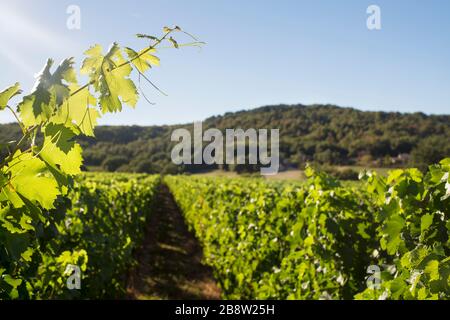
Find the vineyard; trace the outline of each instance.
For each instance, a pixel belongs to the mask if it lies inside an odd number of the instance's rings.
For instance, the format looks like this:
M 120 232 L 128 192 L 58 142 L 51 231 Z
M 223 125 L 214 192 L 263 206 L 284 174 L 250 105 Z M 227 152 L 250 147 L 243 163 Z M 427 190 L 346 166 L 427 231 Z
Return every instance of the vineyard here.
M 450 295 L 449 281 L 450 271 L 450 224 L 448 220 L 450 204 L 450 158 L 432 167 L 426 176 L 414 169 L 392 171 L 387 178 L 371 172 L 362 173 L 360 185 L 346 186 L 325 174 L 307 168 L 308 182 L 291 182 L 269 181 L 257 178 L 202 178 L 187 176 L 169 176 L 164 178 L 140 174 L 83 174 L 74 180 L 68 197 L 57 202 L 55 208 L 35 215 L 38 222 L 31 223 L 19 215 L 1 214 L 1 259 L 0 298 L 5 299 L 110 298 L 123 297 L 129 270 L 137 264 L 133 254 L 141 244 L 149 217 L 159 204 L 154 202 L 156 191 L 161 184 L 167 183 L 188 225 L 202 245 L 206 264 L 212 267 L 224 299 L 448 299 Z M 79 266 L 82 272 L 82 286 L 79 291 L 66 288 L 68 264 Z M 380 266 L 381 279 L 380 288 L 367 288 L 368 266 Z
M 207 261 L 214 269 L 225 298 L 240 299 L 448 299 L 450 295 L 450 221 L 450 184 L 449 179 L 450 159 L 445 159 L 440 165 L 432 166 L 426 177 L 416 169 L 392 171 L 387 178 L 368 172 L 361 174 L 361 179 L 365 180 L 364 187 L 344 187 L 337 181 L 311 168 L 307 170 L 308 180 L 306 184 L 270 183 L 258 180 L 171 177 L 166 179 L 188 223 L 202 243 Z M 379 266 L 381 273 L 380 286 L 368 288 L 366 282 L 368 266 Z
M 144 74 L 161 63 L 156 54 L 158 46 L 174 48 L 203 45 L 194 37 L 176 26 L 164 28 L 160 37 L 142 34 L 136 36 L 147 45 L 137 50 L 114 43 L 105 52 L 98 43 L 87 50 L 79 72 L 87 82 L 79 84 L 74 59 L 65 59 L 55 69 L 50 58 L 41 72 L 31 93 L 21 97 L 20 83 L 15 83 L 0 92 L 0 112 L 12 112 L 21 133 L 20 138 L 0 145 L 0 299 L 109 299 L 130 298 L 130 290 L 143 296 L 154 298 L 148 291 L 150 287 L 165 288 L 155 297 L 249 299 L 450 299 L 450 157 L 429 167 L 425 174 L 417 169 L 395 169 L 385 176 L 372 171 L 361 171 L 358 183 L 345 184 L 321 171 L 306 167 L 306 182 L 271 181 L 261 178 L 226 178 L 179 175 L 170 176 L 124 173 L 84 173 L 81 139 L 93 139 L 97 122 L 104 114 L 120 112 L 125 105 L 136 107 L 142 81 L 163 92 Z M 173 289 L 182 275 L 187 295 Z M 176 34 L 185 35 L 194 42 L 179 43 L 172 37 Z
M 0 240 L 0 275 L 0 298 L 44 299 L 61 298 L 115 298 L 123 292 L 125 280 L 124 275 L 130 266 L 133 251 L 142 239 L 145 225 L 152 208 L 155 191 L 160 180 L 159 176 L 132 175 L 88 174 L 75 181 L 73 189 L 66 200 L 57 204 L 56 208 L 40 214 L 37 218 L 39 222 L 32 224 L 19 216 L 9 215 L 1 215 Z M 66 283 L 69 275 L 66 271 L 69 264 L 81 267 L 82 283 L 81 290 L 68 290 Z
M 146 42 L 146 47 L 136 50 L 113 43 L 106 52 L 100 44 L 93 45 L 87 50 L 79 72 L 89 81 L 80 85 L 73 57 L 65 59 L 54 69 L 54 59 L 48 59 L 37 78 L 31 93 L 20 97 L 23 92 L 18 81 L 0 92 L 0 112 L 11 112 L 22 132 L 19 138 L 0 144 L 0 299 L 109 298 L 119 296 L 125 289 L 126 273 L 129 269 L 133 251 L 142 238 L 147 216 L 150 212 L 159 178 L 139 175 L 81 175 L 83 160 L 79 137 L 93 137 L 97 122 L 105 113 L 115 113 L 121 111 L 124 105 L 135 107 L 141 90 L 141 78 L 158 90 L 145 74 L 151 68 L 159 65 L 160 61 L 156 54 L 156 48 L 163 43 L 177 49 L 181 45 L 201 45 L 193 36 L 177 27 L 163 27 L 163 33 L 160 37 L 139 33 L 136 37 Z M 188 44 L 179 44 L 173 37 L 174 32 L 185 34 L 196 41 Z

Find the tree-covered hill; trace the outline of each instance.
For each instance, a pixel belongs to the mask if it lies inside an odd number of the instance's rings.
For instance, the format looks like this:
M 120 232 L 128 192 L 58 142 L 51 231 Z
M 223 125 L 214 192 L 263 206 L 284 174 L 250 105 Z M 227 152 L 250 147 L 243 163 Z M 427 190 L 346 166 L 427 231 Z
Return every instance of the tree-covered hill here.
M 314 162 L 322 164 L 345 165 L 357 164 L 367 166 L 401 166 L 410 165 L 423 167 L 450 155 L 450 115 L 426 115 L 422 113 L 367 112 L 349 108 L 342 108 L 331 105 L 277 105 L 230 113 L 206 119 L 203 124 L 204 129 L 215 127 L 223 130 L 227 128 L 280 129 L 280 157 L 282 168 L 298 168 L 308 162 Z M 216 168 L 203 166 L 182 167 L 172 164 L 170 158 L 171 150 L 174 144 L 170 142 L 170 135 L 175 128 L 184 127 L 192 130 L 192 124 L 173 126 L 100 126 L 96 128 L 96 139 L 85 139 L 81 142 L 84 148 L 85 164 L 86 168 L 95 167 L 110 171 L 153 172 L 175 173 L 182 171 L 192 171 Z M 0 125 L 0 143 L 4 144 L 19 137 L 20 130 L 17 125 Z M 2 147 L 2 156 L 6 153 L 7 147 Z M 235 167 L 224 169 L 239 170 Z

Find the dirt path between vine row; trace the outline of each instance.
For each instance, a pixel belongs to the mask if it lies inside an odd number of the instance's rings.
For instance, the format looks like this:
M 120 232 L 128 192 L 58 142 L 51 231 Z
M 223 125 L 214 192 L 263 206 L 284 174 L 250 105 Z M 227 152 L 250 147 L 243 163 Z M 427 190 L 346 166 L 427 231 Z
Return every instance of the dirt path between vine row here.
M 149 219 L 146 235 L 142 246 L 137 253 L 138 266 L 130 273 L 127 289 L 127 299 L 220 299 L 220 291 L 215 282 L 211 269 L 202 264 L 202 250 L 198 242 L 193 235 L 189 232 L 181 214 L 167 186 L 163 184 L 158 191 L 155 209 Z

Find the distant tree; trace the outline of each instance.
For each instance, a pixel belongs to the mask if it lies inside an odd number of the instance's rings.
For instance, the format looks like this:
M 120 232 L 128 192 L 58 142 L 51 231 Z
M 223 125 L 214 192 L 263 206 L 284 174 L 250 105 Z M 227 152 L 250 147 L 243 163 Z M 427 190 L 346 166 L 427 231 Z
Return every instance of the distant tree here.
M 128 163 L 129 159 L 127 157 L 123 156 L 108 156 L 102 163 L 102 167 L 107 171 L 113 172 L 117 170 L 120 167 Z
M 417 146 L 413 150 L 411 154 L 411 165 L 417 167 L 422 170 L 425 171 L 430 164 L 437 163 L 444 158 L 450 156 L 450 147 L 449 140 L 444 138 L 440 136 L 431 136 L 419 142 Z
M 161 171 L 161 174 L 177 174 L 182 172 L 183 170 L 183 168 L 172 163 L 169 163 L 165 165 Z
M 348 108 L 341 108 L 329 105 L 314 105 L 310 106 L 298 105 L 278 105 L 231 113 L 221 116 L 210 117 L 203 122 L 205 128 L 217 128 L 223 131 L 227 128 L 280 128 L 280 168 L 298 168 L 306 163 L 315 162 L 322 164 L 343 165 L 357 164 L 374 166 L 393 165 L 392 159 L 400 155 L 410 154 L 414 151 L 413 162 L 422 167 L 450 155 L 447 145 L 450 140 L 450 115 L 407 114 L 388 112 L 366 112 Z M 172 147 L 176 144 L 170 141 L 172 130 L 179 128 L 186 128 L 192 132 L 192 123 L 183 125 L 139 127 L 135 126 L 100 126 L 95 129 L 96 139 L 85 137 L 78 138 L 84 150 L 85 165 L 98 167 L 105 161 L 110 168 L 108 157 L 119 155 L 127 158 L 127 165 L 122 164 L 118 167 L 114 164 L 117 160 L 112 161 L 112 168 L 134 172 L 164 170 L 171 172 L 202 172 L 219 168 L 232 171 L 236 168 L 225 165 L 193 165 L 179 166 L 174 171 L 170 157 Z M 18 125 L 0 125 L 0 157 L 7 154 L 8 142 L 20 139 L 21 129 Z M 246 166 L 237 169 L 243 172 L 250 171 Z M 150 160 L 153 166 L 140 163 Z M 39 144 L 40 135 L 35 140 Z
M 155 163 L 149 160 L 145 160 L 138 163 L 135 168 L 135 171 L 139 173 L 146 173 L 150 174 L 157 173 L 158 171 L 155 165 Z

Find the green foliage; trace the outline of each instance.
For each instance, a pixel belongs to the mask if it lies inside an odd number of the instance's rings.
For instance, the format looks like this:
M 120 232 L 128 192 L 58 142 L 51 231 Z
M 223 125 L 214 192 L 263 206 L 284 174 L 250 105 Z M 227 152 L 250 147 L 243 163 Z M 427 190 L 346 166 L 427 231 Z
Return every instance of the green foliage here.
M 325 165 L 319 167 L 321 171 L 323 171 L 332 176 L 340 180 L 359 180 L 359 172 L 353 169 L 349 168 L 338 168 L 331 166 Z
M 108 171 L 115 171 L 122 166 L 126 164 L 128 159 L 124 156 L 116 156 L 112 155 L 114 156 L 108 156 L 102 163 L 102 167 L 104 168 Z
M 431 164 L 436 163 L 440 160 L 450 155 L 450 144 L 448 143 L 449 139 L 444 136 L 432 136 L 426 138 L 419 142 L 416 148 L 412 151 L 411 156 L 412 163 L 417 167 L 424 171 L 430 163 Z
M 365 178 L 368 182 L 368 189 L 377 208 L 376 223 L 376 233 L 381 242 L 378 250 L 386 252 L 387 256 L 379 258 L 378 264 L 392 265 L 393 274 L 386 274 L 380 290 L 368 289 L 355 297 L 360 298 L 372 297 L 377 298 L 385 296 L 395 299 L 448 299 L 450 295 L 450 227 L 449 218 L 450 210 L 450 158 L 441 161 L 439 165 L 432 165 L 425 177 L 418 169 L 398 170 L 392 171 L 387 178 L 378 176 L 374 173 L 365 174 Z
M 160 62 L 154 54 L 157 46 L 164 41 L 173 44 L 171 34 L 182 30 L 166 28 L 162 36 L 157 38 L 145 48 L 135 51 L 129 48 L 124 49 L 115 42 L 105 54 L 100 45 L 95 45 L 85 52 L 86 56 L 80 71 L 90 79 L 86 85 L 79 85 L 72 58 L 65 59 L 53 70 L 54 61 L 49 59 L 38 77 L 32 92 L 24 97 L 14 108 L 9 105 L 12 98 L 21 93 L 18 83 L 0 92 L 0 112 L 9 111 L 17 118 L 21 136 L 5 144 L 0 160 L 0 298 L 47 298 L 70 297 L 75 293 L 64 290 L 66 273 L 62 268 L 69 263 L 80 265 L 87 282 L 80 295 L 84 297 L 101 297 L 115 294 L 121 286 L 121 275 L 129 264 L 132 249 L 140 235 L 145 218 L 144 211 L 152 201 L 157 179 L 141 177 L 89 178 L 82 184 L 73 181 L 80 172 L 83 162 L 80 137 L 93 137 L 97 120 L 102 114 L 121 111 L 124 103 L 134 108 L 138 99 L 138 92 L 132 77 L 134 69 L 139 77 L 149 68 L 150 64 L 156 65 Z M 128 60 L 124 58 L 123 51 L 137 53 Z
M 2 274 L 0 281 L 0 299 L 17 298 L 25 299 L 116 298 L 123 294 L 125 281 L 124 277 L 133 260 L 132 252 L 140 244 L 149 214 L 154 203 L 154 195 L 160 180 L 158 176 L 119 174 L 87 174 L 78 178 L 68 195 L 69 200 L 65 199 L 57 202 L 54 209 L 43 211 L 39 221 L 33 221 L 31 217 L 24 216 L 19 210 L 2 211 L 0 231 L 0 259 Z M 71 273 L 66 272 L 68 263 L 81 268 L 81 290 L 68 290 L 66 283 Z
M 69 98 L 70 92 L 68 84 L 73 84 L 77 82 L 75 71 L 73 68 L 74 60 L 72 58 L 63 60 L 52 75 L 51 71 L 54 61 L 50 58 L 39 75 L 33 91 L 30 95 L 25 96 L 18 107 L 20 114 L 21 123 L 27 128 L 43 124 L 50 120 L 54 113 L 56 108 Z M 75 108 L 84 106 L 72 106 Z
M 280 106 L 261 107 L 253 110 L 231 113 L 206 119 L 203 124 L 205 129 L 213 127 L 223 130 L 227 128 L 280 128 L 280 155 L 281 169 L 304 167 L 307 161 L 325 165 L 352 165 L 357 164 L 367 167 L 404 167 L 413 166 L 425 170 L 427 166 L 449 156 L 450 124 L 450 116 L 372 112 L 364 112 L 353 109 L 322 105 L 305 106 L 301 105 L 291 106 Z M 174 129 L 182 127 L 192 130 L 192 123 L 181 126 L 155 126 L 147 127 L 129 126 L 96 126 L 96 139 L 84 138 L 79 139 L 83 147 L 87 151 L 84 165 L 98 167 L 110 155 L 123 155 L 127 157 L 126 169 L 131 172 L 139 172 L 148 166 L 139 164 L 150 160 L 155 169 L 162 169 L 171 163 L 170 154 L 174 144 L 170 140 L 171 133 Z M 0 126 L 0 142 L 4 143 L 17 139 L 19 130 L 9 125 Z M 158 65 L 148 57 L 144 59 L 137 59 L 132 62 L 138 70 L 147 70 L 148 65 L 153 66 Z M 217 166 L 198 165 L 182 167 L 183 172 L 191 172 L 198 170 L 217 169 Z M 248 165 L 224 168 L 246 172 L 259 172 L 259 167 Z M 84 119 L 84 127 L 90 129 L 87 115 Z M 355 174 L 348 172 L 348 177 L 355 178 Z M 131 52 L 127 56 L 131 58 L 136 55 Z M 78 115 L 77 119 L 81 119 L 83 115 Z
M 310 168 L 306 170 L 308 180 L 306 184 L 290 183 L 272 183 L 257 179 L 217 179 L 168 176 L 166 180 L 190 227 L 202 243 L 207 262 L 213 267 L 225 298 L 248 299 L 397 299 L 448 299 L 450 295 L 449 280 L 450 242 L 449 213 L 450 185 L 449 180 L 450 158 L 430 168 L 426 176 L 416 169 L 393 170 L 387 178 L 369 172 L 362 175 L 367 182 L 365 188 L 344 187 L 334 178 Z M 366 289 L 366 269 L 372 265 L 377 265 L 383 270 L 381 289 Z
M 123 57 L 122 50 L 115 42 L 104 56 L 102 53 L 102 48 L 99 44 L 84 52 L 88 56 L 84 61 L 80 73 L 88 75 L 95 90 L 99 95 L 99 102 L 103 113 L 114 112 L 121 111 L 123 102 L 133 107 L 137 104 L 138 96 L 137 89 L 133 81 L 129 77 L 133 68 L 129 65 Z
M 20 94 L 21 92 L 19 83 L 15 83 L 14 85 L 0 92 L 0 110 L 2 110 L 6 108 L 9 100 L 14 96 Z

